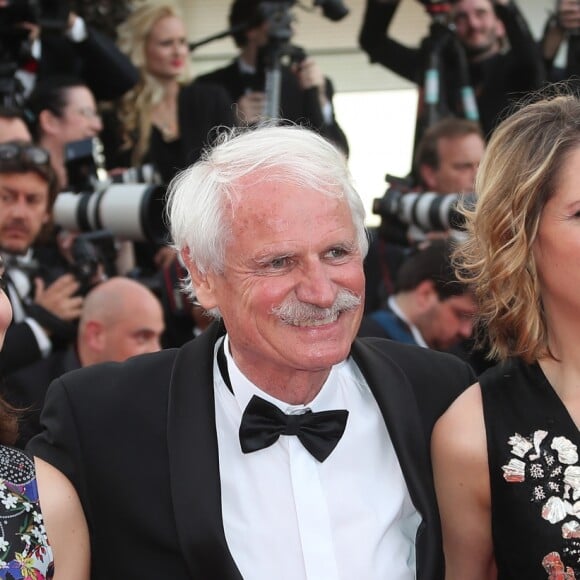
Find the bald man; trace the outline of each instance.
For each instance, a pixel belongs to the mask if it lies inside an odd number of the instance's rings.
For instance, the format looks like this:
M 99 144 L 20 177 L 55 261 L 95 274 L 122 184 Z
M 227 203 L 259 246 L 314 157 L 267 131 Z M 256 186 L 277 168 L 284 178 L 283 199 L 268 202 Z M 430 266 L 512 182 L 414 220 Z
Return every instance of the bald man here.
M 79 324 L 76 345 L 63 352 L 57 352 L 7 377 L 3 388 L 5 396 L 13 406 L 27 409 L 21 423 L 20 436 L 16 446 L 23 447 L 29 439 L 40 430 L 39 418 L 46 392 L 51 381 L 65 373 L 75 369 L 109 361 L 121 362 L 133 356 L 160 350 L 160 340 L 164 327 L 163 313 L 159 300 L 150 290 L 140 283 L 125 277 L 114 277 L 96 286 L 85 298 Z

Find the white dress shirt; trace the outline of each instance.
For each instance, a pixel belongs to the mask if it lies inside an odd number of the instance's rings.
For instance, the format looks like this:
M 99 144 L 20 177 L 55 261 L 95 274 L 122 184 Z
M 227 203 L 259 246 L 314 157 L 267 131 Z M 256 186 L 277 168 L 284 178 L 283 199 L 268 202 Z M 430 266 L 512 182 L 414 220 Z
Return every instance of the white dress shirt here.
M 287 413 L 304 409 L 302 405 L 290 405 L 270 396 L 251 383 L 238 369 L 230 354 L 226 336 L 225 350 L 233 393 L 226 386 L 214 357 L 214 380 L 223 519 L 228 547 L 243 577 L 249 580 L 374 580 L 410 580 L 415 578 L 415 536 L 421 519 L 410 499 L 397 457 L 380 411 L 361 372 L 351 359 L 335 366 L 316 398 L 306 407 L 316 411 L 347 408 L 349 414 L 344 434 L 330 456 L 322 463 L 314 459 L 295 436 L 282 436 L 270 447 L 248 454 L 241 452 L 238 433 L 242 414 L 252 396 L 257 395 L 274 404 Z
M 25 322 L 29 326 L 33 333 L 42 356 L 46 357 L 52 352 L 52 343 L 49 337 L 45 331 L 35 319 L 27 316 L 23 302 L 24 299 L 30 295 L 32 291 L 30 278 L 25 272 L 17 267 L 11 266 L 7 272 L 7 291 L 10 300 L 13 313 L 13 319 L 15 323 Z M 28 263 L 32 261 L 32 251 L 30 250 L 24 255 L 18 258 L 24 263 Z M 9 254 L 4 253 L 5 261 L 9 262 Z

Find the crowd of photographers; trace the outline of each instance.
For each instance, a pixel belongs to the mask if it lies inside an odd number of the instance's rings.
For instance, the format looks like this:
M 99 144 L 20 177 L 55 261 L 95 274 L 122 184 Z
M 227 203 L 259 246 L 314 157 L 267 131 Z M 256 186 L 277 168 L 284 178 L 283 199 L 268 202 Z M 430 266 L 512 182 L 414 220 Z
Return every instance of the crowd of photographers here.
M 91 27 L 84 19 L 68 11 L 46 18 L 26 2 L 0 2 L 0 59 L 0 98 L 0 249 L 6 264 L 7 291 L 15 315 L 0 356 L 1 376 L 46 377 L 47 360 L 58 354 L 57 372 L 81 366 L 78 322 L 88 318 L 87 305 L 109 309 L 108 301 L 87 299 L 109 277 L 131 278 L 154 294 L 163 310 L 163 322 L 148 322 L 142 313 L 106 318 L 109 327 L 126 322 L 125 333 L 148 337 L 147 350 L 180 345 L 204 329 L 209 319 L 178 291 L 184 269 L 168 244 L 163 221 L 163 196 L 167 183 L 181 169 L 198 159 L 205 144 L 226 128 L 261 122 L 272 104 L 264 87 L 282 36 L 270 16 L 273 10 L 288 9 L 293 3 L 234 0 L 229 23 L 240 54 L 227 66 L 194 80 L 190 70 L 187 28 L 176 7 L 168 3 L 139 3 L 112 39 Z M 417 83 L 425 98 L 427 71 L 437 53 L 440 88 L 436 124 L 428 120 L 428 98 L 420 99 L 414 171 L 407 179 L 391 178 L 390 188 L 374 209 L 383 219 L 373 235 L 366 264 L 367 284 L 365 334 L 385 322 L 392 326 L 373 332 L 434 348 L 464 347 L 461 354 L 469 358 L 471 294 L 439 292 L 443 275 L 448 276 L 449 243 L 432 240 L 460 235 L 460 224 L 454 223 L 454 208 L 459 194 L 470 194 L 488 136 L 516 97 L 575 72 L 574 36 L 580 27 L 580 10 L 576 2 L 561 0 L 539 43 L 533 36 L 513 0 L 422 1 L 433 18 L 431 33 L 418 49 L 404 46 L 388 34 L 400 0 L 368 0 L 360 34 L 360 45 L 374 61 Z M 280 66 L 279 116 L 321 132 L 348 156 L 349 144 L 333 112 L 333 86 L 313 58 L 292 46 L 290 62 Z M 570 38 L 569 60 L 565 70 L 553 67 L 554 51 L 565 36 Z M 415 303 L 422 289 L 430 291 L 430 311 L 420 311 Z M 39 409 L 43 390 L 30 399 L 12 398 L 19 405 Z M 474 92 L 473 110 L 468 111 L 461 92 L 466 82 Z M 341 2 L 321 3 L 331 17 L 340 18 Z M 104 352 L 116 351 L 121 332 L 111 332 Z M 123 350 L 124 357 L 144 351 L 142 341 L 135 340 L 135 348 Z M 479 358 L 470 358 L 478 371 Z

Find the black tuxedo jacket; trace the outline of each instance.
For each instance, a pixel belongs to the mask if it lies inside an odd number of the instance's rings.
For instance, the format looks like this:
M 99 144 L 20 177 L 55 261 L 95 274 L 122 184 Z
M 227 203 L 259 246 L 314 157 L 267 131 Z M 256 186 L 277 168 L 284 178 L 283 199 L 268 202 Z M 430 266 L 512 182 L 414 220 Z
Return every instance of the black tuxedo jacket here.
M 78 491 L 88 519 L 92 541 L 93 579 L 112 580 L 129 578 L 187 580 L 241 580 L 241 576 L 228 549 L 223 530 L 213 388 L 213 349 L 220 327 L 214 323 L 203 335 L 176 349 L 78 370 L 57 379 L 50 387 L 41 419 L 45 431 L 29 442 L 28 450 L 56 466 L 69 477 Z M 355 341 L 351 354 L 365 376 L 383 414 L 412 499 L 423 519 L 417 534 L 417 577 L 422 580 L 443 579 L 443 562 L 440 527 L 433 486 L 429 453 L 430 435 L 434 422 L 464 388 L 475 381 L 470 368 L 456 357 L 380 339 L 362 339 Z
M 325 123 L 321 109 L 316 89 L 302 90 L 295 76 L 287 66 L 282 66 L 281 71 L 280 94 L 280 118 L 313 128 L 348 154 L 348 141 L 343 131 L 334 118 L 334 112 L 331 123 Z M 245 74 L 240 71 L 237 59 L 226 66 L 206 74 L 200 76 L 195 80 L 205 83 L 209 83 L 223 87 L 230 96 L 232 103 L 236 103 L 241 96 L 245 94 L 246 90 L 264 91 L 264 79 L 257 75 Z M 331 81 L 326 78 L 326 95 L 331 104 L 334 92 Z

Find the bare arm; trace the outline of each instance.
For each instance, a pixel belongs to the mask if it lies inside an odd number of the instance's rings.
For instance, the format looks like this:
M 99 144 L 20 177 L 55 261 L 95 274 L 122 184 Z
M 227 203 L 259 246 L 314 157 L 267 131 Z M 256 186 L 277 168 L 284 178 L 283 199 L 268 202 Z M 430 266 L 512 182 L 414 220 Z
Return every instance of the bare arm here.
M 43 460 L 35 457 L 35 463 L 40 502 L 45 526 L 54 557 L 55 567 L 54 580 L 89 580 L 90 574 L 90 549 L 88 529 L 79 498 L 72 484 L 62 473 Z
M 438 421 L 433 432 L 432 441 L 432 454 L 436 491 L 441 516 L 446 569 L 446 580 L 493 580 L 497 578 L 492 545 L 490 491 L 485 429 L 479 383 L 475 384 L 462 394 Z

